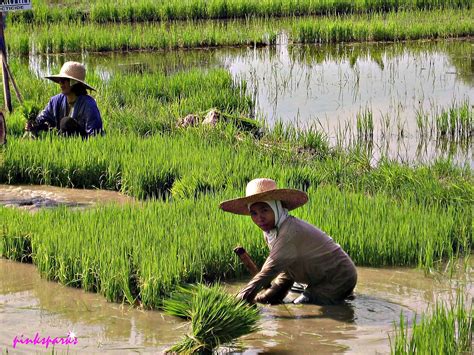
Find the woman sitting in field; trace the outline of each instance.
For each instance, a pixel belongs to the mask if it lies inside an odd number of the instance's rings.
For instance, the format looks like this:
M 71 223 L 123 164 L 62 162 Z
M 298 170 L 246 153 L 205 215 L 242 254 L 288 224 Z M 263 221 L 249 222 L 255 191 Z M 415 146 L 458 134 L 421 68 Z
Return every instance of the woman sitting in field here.
M 61 93 L 52 97 L 44 110 L 39 114 L 34 122 L 27 122 L 25 130 L 35 133 L 42 130 L 48 130 L 51 128 L 57 128 L 60 134 L 67 135 L 80 135 L 84 137 L 103 133 L 102 120 L 95 100 L 87 94 L 87 89 L 96 90 L 84 82 L 86 71 L 84 65 L 77 62 L 66 62 L 62 67 L 59 74 L 45 77 L 61 85 Z
M 226 201 L 221 203 L 220 207 L 225 211 L 243 215 L 250 215 L 254 223 L 264 232 L 264 236 L 271 252 L 260 271 L 237 296 L 249 302 L 272 303 L 281 303 L 295 282 L 308 284 L 304 292 L 293 303 L 312 303 L 324 305 L 342 303 L 347 297 L 351 296 L 357 281 L 357 273 L 353 262 L 337 243 L 324 232 L 302 220 L 292 216 L 288 215 L 288 211 L 304 205 L 309 198 L 305 192 L 292 189 L 278 189 L 274 180 L 262 178 L 249 181 L 246 190 L 246 197 Z M 272 281 L 274 280 L 270 288 L 259 294 L 257 293 Z

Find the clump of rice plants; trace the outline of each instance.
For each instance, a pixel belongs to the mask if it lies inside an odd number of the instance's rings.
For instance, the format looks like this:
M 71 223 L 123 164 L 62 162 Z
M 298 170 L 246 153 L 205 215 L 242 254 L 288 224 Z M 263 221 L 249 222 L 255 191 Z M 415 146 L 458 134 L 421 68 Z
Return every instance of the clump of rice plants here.
M 45 0 L 35 1 L 33 10 L 12 13 L 10 21 L 14 22 L 35 23 L 49 23 L 67 21 L 87 21 L 103 23 L 110 22 L 124 22 L 167 21 L 193 19 L 215 19 L 261 17 L 273 17 L 311 15 L 328 15 L 358 13 L 368 13 L 418 9 L 422 10 L 458 8 L 462 9 L 472 7 L 470 0 L 425 0 L 421 1 L 401 0 L 297 0 L 271 0 L 267 1 L 255 0 L 215 0 L 211 1 L 195 0 L 170 0 L 163 2 L 159 2 L 152 0 L 137 0 L 132 2 L 128 0 L 117 0 L 113 2 L 93 0 L 89 2 L 65 0 L 58 1 L 62 6 L 55 6 L 55 4 Z
M 412 354 L 429 354 L 434 352 L 441 354 L 465 354 L 472 353 L 473 349 L 473 328 L 474 322 L 472 305 L 466 305 L 462 295 L 459 295 L 454 305 L 447 306 L 440 302 L 436 303 L 432 314 L 422 314 L 420 323 L 415 323 L 411 332 L 406 321 L 402 314 L 400 317 L 400 322 L 398 326 L 395 325 L 395 338 L 391 344 L 391 353 L 395 355 Z
M 435 121 L 437 136 L 438 139 L 442 138 L 457 142 L 468 142 L 474 135 L 474 112 L 468 99 L 458 106 L 454 102 L 448 109 L 444 109 L 435 117 Z
M 240 337 L 257 331 L 260 314 L 258 308 L 238 299 L 234 296 L 226 293 L 220 285 L 207 286 L 200 284 L 195 286 L 179 287 L 163 304 L 163 310 L 168 314 L 189 320 L 191 325 L 190 334 L 186 335 L 181 341 L 171 347 L 167 352 L 190 353 L 210 353 L 222 345 L 232 345 Z
M 357 131 L 359 140 L 364 141 L 368 141 L 373 139 L 374 130 L 373 115 L 372 110 L 367 109 L 363 112 L 359 112 L 356 117 L 357 127 Z
M 121 23 L 101 24 L 91 23 L 86 26 L 81 22 L 57 23 L 46 26 L 17 23 L 7 27 L 7 35 L 11 32 L 15 36 L 9 36 L 8 46 L 10 51 L 17 54 L 29 54 L 34 47 L 36 53 L 51 53 L 93 51 L 163 50 L 241 45 L 255 45 L 262 46 L 275 44 L 279 33 L 287 30 L 290 43 L 327 43 L 406 40 L 447 38 L 469 36 L 474 33 L 474 26 L 471 20 L 474 12 L 474 8 L 461 10 L 410 11 L 381 14 L 372 14 L 347 16 L 309 17 L 297 19 L 249 19 L 244 22 L 235 20 L 224 22 L 203 22 L 189 21 L 181 23 L 160 24 L 148 23 L 137 24 Z
M 19 108 L 20 115 L 24 118 L 25 122 L 25 123 L 29 123 L 33 124 L 40 111 L 40 109 L 38 105 L 34 102 L 30 101 L 25 101 Z M 32 132 L 25 132 L 24 137 L 27 137 L 34 138 L 34 136 Z

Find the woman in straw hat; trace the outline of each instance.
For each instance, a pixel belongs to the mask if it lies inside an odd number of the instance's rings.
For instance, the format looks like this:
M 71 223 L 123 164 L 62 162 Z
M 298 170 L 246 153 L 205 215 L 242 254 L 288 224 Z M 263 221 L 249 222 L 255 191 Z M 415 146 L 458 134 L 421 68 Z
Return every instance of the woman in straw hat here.
M 355 266 L 351 259 L 331 237 L 312 225 L 291 215 L 287 212 L 305 204 L 309 198 L 305 192 L 293 189 L 278 189 L 275 182 L 271 179 L 259 178 L 249 182 L 246 188 L 246 197 L 226 201 L 221 203 L 220 207 L 225 211 L 242 215 L 250 215 L 254 223 L 264 232 L 264 236 L 271 252 L 260 271 L 239 294 L 239 298 L 252 302 L 256 301 L 262 303 L 281 303 L 295 282 L 308 284 L 302 295 L 292 302 L 297 303 L 338 304 L 351 295 L 357 281 L 357 274 Z M 257 293 L 267 285 L 274 280 L 270 288 L 259 294 Z
M 69 61 L 63 65 L 58 75 L 53 75 L 44 77 L 59 84 L 61 89 L 61 93 L 52 97 L 44 110 L 39 114 L 34 122 L 28 122 L 25 129 L 35 133 L 41 130 L 47 130 L 51 128 L 57 128 L 60 133 L 64 135 L 80 135 L 84 137 L 103 133 L 102 121 L 100 113 L 95 100 L 87 94 L 87 89 L 92 90 L 96 90 L 85 82 L 86 69 L 84 65 L 80 63 Z

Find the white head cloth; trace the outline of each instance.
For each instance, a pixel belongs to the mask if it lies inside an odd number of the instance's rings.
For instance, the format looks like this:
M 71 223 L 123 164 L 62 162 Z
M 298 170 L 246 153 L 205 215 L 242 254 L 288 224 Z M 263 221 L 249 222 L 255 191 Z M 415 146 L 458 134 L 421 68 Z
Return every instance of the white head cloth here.
M 274 228 L 268 231 L 264 231 L 264 236 L 270 249 L 272 248 L 273 243 L 277 237 L 280 228 L 282 223 L 287 219 L 289 215 L 287 209 L 283 208 L 281 201 L 277 200 L 270 200 L 266 201 L 259 201 L 265 203 L 269 205 L 272 209 L 274 213 L 275 219 L 275 224 Z M 250 209 L 251 204 L 247 207 Z

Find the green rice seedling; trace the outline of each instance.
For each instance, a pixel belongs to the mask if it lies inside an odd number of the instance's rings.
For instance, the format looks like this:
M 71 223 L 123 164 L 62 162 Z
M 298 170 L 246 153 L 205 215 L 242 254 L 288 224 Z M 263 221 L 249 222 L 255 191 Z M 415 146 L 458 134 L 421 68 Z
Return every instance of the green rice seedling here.
M 398 326 L 395 325 L 395 338 L 391 344 L 391 354 L 398 354 L 431 353 L 435 350 L 437 353 L 448 354 L 457 354 L 472 353 L 473 349 L 472 335 L 473 333 L 473 311 L 472 304 L 466 304 L 462 295 L 458 295 L 457 299 L 453 305 L 448 306 L 441 302 L 437 302 L 431 314 L 423 314 L 419 323 L 415 322 L 411 332 L 402 314 L 400 316 L 400 322 Z
M 359 140 L 365 141 L 373 139 L 374 125 L 373 120 L 373 115 L 371 110 L 367 109 L 363 113 L 359 112 L 356 117 L 357 131 Z
M 22 106 L 20 106 L 19 110 L 25 121 L 25 123 L 28 123 L 33 124 L 40 111 L 39 107 L 33 102 L 29 101 L 25 101 Z M 25 132 L 24 137 L 36 138 L 32 132 Z
M 453 10 L 414 11 L 380 14 L 341 16 L 333 16 L 321 18 L 310 17 L 295 19 L 250 19 L 243 21 L 232 20 L 225 23 L 211 21 L 198 23 L 191 21 L 157 25 L 150 23 L 134 24 L 115 23 L 103 25 L 92 23 L 86 26 L 81 22 L 59 23 L 46 26 L 17 23 L 7 28 L 7 34 L 15 33 L 8 42 L 10 53 L 27 54 L 32 50 L 25 52 L 25 42 L 34 48 L 36 53 L 51 53 L 93 51 L 98 52 L 140 50 L 169 50 L 181 48 L 197 48 L 223 46 L 248 45 L 257 46 L 274 44 L 278 34 L 284 31 L 288 33 L 289 43 L 325 43 L 379 41 L 399 41 L 406 40 L 447 38 L 469 36 L 474 33 L 474 26 L 471 21 L 473 9 Z
M 454 142 L 468 142 L 474 134 L 474 125 L 473 112 L 468 99 L 460 105 L 454 103 L 447 109 L 442 109 L 439 113 L 435 114 L 435 120 L 437 136 L 437 139 L 446 138 Z
M 37 23 L 48 23 L 66 21 L 89 21 L 102 23 L 111 22 L 128 22 L 161 21 L 195 19 L 223 19 L 230 18 L 299 16 L 304 15 L 326 15 L 382 12 L 404 10 L 461 9 L 472 8 L 472 3 L 468 0 L 448 0 L 440 1 L 436 0 L 422 1 L 394 0 L 387 1 L 347 0 L 270 0 L 266 1 L 250 0 L 215 0 L 211 1 L 193 0 L 180 1 L 176 0 L 171 0 L 164 2 L 158 2 L 150 0 L 140 0 L 132 2 L 125 0 L 111 1 L 92 1 L 88 2 L 61 0 L 58 5 L 44 0 L 34 2 L 33 10 L 12 13 L 10 21 L 14 22 Z
M 290 37 L 293 42 L 300 43 L 325 43 L 367 41 L 390 41 L 413 40 L 424 38 L 432 39 L 465 36 L 473 32 L 474 28 L 466 12 L 461 13 L 450 10 L 446 11 L 416 12 L 404 12 L 390 13 L 381 15 L 375 14 L 369 16 L 343 17 L 317 19 L 302 19 L 294 22 L 291 27 Z M 453 26 L 453 18 L 457 18 L 457 24 Z M 468 13 L 474 11 L 470 9 Z
M 232 345 L 240 337 L 257 331 L 260 314 L 258 308 L 249 305 L 244 301 L 238 300 L 232 295 L 227 294 L 218 284 L 210 287 L 202 285 L 197 285 L 190 288 L 180 288 L 171 295 L 170 300 L 165 301 L 163 309 L 166 313 L 189 319 L 191 323 L 191 332 L 182 340 L 170 348 L 167 352 L 190 353 L 210 353 L 222 345 Z
M 438 172 L 435 166 L 422 166 L 415 168 L 394 162 L 383 161 L 376 167 L 361 165 L 357 153 L 333 153 L 330 158 L 323 155 L 309 160 L 307 155 L 299 153 L 288 143 L 270 144 L 250 138 L 238 140 L 232 130 L 210 130 L 204 128 L 185 130 L 169 135 L 155 135 L 146 139 L 133 134 L 113 135 L 78 143 L 77 139 L 66 139 L 50 135 L 35 141 L 26 141 L 12 137 L 3 154 L 3 163 L 0 167 L 0 181 L 7 183 L 35 183 L 74 187 L 95 187 L 119 190 L 140 198 L 165 195 L 172 191 L 179 191 L 178 187 L 173 188 L 176 181 L 185 181 L 181 196 L 193 196 L 200 192 L 221 190 L 228 186 L 242 187 L 255 176 L 272 176 L 283 183 L 305 171 L 300 181 L 305 181 L 303 185 L 324 183 L 335 184 L 353 191 L 363 191 L 370 194 L 381 192 L 389 193 L 395 200 L 411 196 L 419 203 L 428 204 L 461 205 L 473 202 L 472 176 L 469 171 L 458 168 Z

